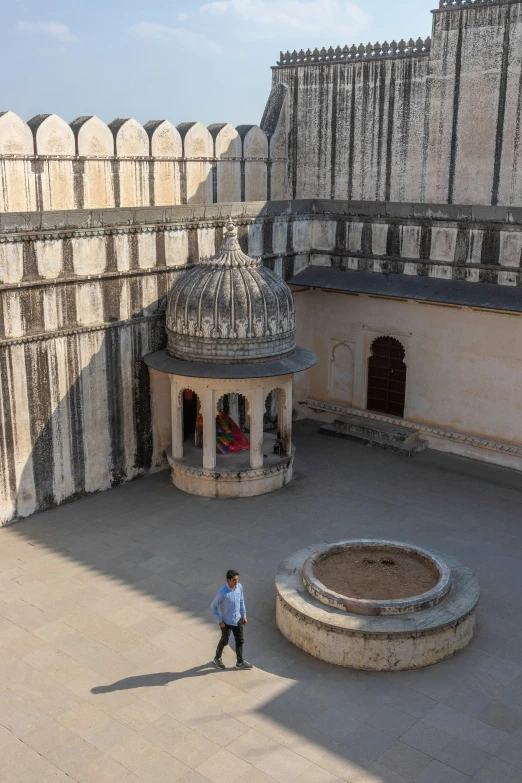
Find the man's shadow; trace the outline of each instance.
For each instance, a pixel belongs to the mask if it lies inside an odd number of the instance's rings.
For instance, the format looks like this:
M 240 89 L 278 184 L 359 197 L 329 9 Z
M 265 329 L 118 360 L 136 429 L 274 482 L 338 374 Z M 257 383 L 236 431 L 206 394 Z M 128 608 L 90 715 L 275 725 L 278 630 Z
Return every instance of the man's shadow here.
M 91 693 L 96 694 L 100 694 L 122 690 L 134 689 L 144 687 L 156 687 L 168 685 L 169 683 L 186 678 L 203 676 L 218 672 L 212 662 L 177 673 L 169 672 L 162 672 L 151 674 L 128 677 L 109 685 L 96 687 L 91 689 Z

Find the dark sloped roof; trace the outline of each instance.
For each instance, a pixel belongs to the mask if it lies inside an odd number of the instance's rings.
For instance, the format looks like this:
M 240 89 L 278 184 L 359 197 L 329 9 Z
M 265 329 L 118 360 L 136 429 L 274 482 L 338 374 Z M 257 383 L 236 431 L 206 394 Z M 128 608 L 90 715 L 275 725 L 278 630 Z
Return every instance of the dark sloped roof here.
M 290 285 L 303 286 L 350 293 L 359 293 L 387 297 L 410 299 L 429 302 L 513 312 L 522 312 L 522 288 L 503 285 L 446 280 L 436 278 L 394 274 L 386 275 L 372 272 L 344 271 L 337 268 L 316 266 L 310 266 L 288 281 Z

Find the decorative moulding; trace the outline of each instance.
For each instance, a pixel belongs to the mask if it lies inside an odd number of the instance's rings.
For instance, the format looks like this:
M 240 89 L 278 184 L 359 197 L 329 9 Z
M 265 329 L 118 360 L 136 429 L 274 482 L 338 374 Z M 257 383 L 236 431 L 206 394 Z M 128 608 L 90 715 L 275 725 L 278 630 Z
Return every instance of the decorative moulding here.
M 289 52 L 280 52 L 280 60 L 276 66 L 300 66 L 321 63 L 333 64 L 354 61 L 391 58 L 401 58 L 411 56 L 422 56 L 429 55 L 431 48 L 431 37 L 425 39 L 419 38 L 415 41 L 411 38 L 408 42 L 401 40 L 398 44 L 394 39 L 391 43 L 387 42 L 355 46 L 356 45 L 325 49 L 304 50 Z

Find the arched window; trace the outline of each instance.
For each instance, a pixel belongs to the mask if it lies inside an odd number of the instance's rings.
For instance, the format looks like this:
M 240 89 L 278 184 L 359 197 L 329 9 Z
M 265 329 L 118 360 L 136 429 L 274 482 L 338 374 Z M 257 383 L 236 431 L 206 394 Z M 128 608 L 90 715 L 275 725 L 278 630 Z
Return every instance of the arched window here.
M 403 418 L 404 414 L 405 400 L 406 378 L 405 350 L 403 346 L 397 339 L 388 336 L 377 338 L 372 344 L 368 367 L 368 386 L 367 409 L 397 416 Z

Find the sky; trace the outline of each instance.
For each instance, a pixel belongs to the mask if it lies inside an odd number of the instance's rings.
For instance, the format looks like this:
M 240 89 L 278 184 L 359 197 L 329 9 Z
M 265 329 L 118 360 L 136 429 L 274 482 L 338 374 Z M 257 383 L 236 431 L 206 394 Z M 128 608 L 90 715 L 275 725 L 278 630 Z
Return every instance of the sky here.
M 25 120 L 41 113 L 56 113 L 68 122 L 79 116 L 95 114 L 107 123 L 116 118 L 133 117 L 142 124 L 151 119 L 168 119 L 174 124 L 196 120 L 204 123 L 259 124 L 271 85 L 271 67 L 277 63 L 280 50 L 304 49 L 424 37 L 431 33 L 432 16 L 430 10 L 438 6 L 438 0 L 146 0 L 0 0 L 3 24 L 0 34 L 0 111 L 12 110 Z

